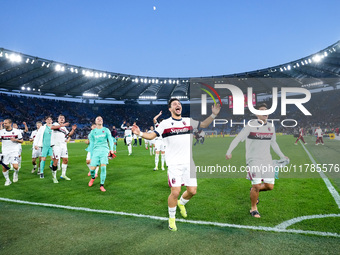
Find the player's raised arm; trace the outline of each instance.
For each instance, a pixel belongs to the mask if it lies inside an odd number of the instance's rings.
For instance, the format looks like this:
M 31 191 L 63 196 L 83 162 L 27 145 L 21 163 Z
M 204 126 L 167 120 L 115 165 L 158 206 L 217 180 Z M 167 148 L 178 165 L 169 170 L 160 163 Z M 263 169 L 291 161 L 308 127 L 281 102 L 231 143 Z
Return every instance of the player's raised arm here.
M 26 122 L 23 122 L 24 128 L 25 126 L 24 132 L 27 133 L 28 132 L 28 128 Z
M 68 135 L 68 137 L 72 137 L 77 127 L 77 126 L 75 123 L 72 127 L 72 129 Z
M 121 126 L 122 127 L 120 128 L 125 130 L 127 127 L 128 126 L 124 126 L 126 122 L 125 120 Z
M 156 138 L 157 134 L 155 132 L 149 133 L 145 133 L 141 132 L 138 126 L 137 125 L 133 125 L 132 128 L 132 132 L 137 135 L 141 136 L 143 138 L 148 140 L 152 140 L 152 139 Z
M 156 115 L 153 119 L 153 123 L 156 124 L 157 123 L 157 119 L 162 115 L 162 111 L 160 111 L 158 115 Z
M 221 107 L 221 105 L 219 104 L 214 104 L 212 107 L 212 114 L 202 122 L 201 122 L 200 126 L 201 128 L 205 128 L 209 126 L 213 121 L 220 111 Z
M 59 129 L 61 127 L 65 127 L 69 126 L 69 123 L 68 122 L 66 123 L 61 124 L 57 123 L 56 125 L 52 125 L 51 128 L 52 130 Z

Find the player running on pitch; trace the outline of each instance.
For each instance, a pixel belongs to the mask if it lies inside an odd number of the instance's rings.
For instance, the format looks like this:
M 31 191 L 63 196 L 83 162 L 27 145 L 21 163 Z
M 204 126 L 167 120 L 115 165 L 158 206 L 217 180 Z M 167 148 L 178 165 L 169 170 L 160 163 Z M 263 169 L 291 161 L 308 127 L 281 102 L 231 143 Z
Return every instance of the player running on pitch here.
M 128 145 L 128 155 L 130 156 L 132 153 L 132 133 L 131 128 L 129 123 L 128 122 L 126 126 L 123 125 L 127 122 L 125 120 L 121 126 L 121 129 L 125 130 L 124 133 L 124 139 L 126 142 L 127 147 Z
M 66 180 L 71 180 L 70 178 L 66 176 L 66 175 L 68 160 L 67 139 L 73 135 L 77 127 L 76 125 L 73 125 L 70 133 L 67 129 L 66 126 L 68 126 L 68 123 L 65 123 L 65 119 L 64 115 L 60 114 L 58 117 L 58 122 L 53 123 L 52 127 L 50 128 L 53 130 L 52 135 L 51 145 L 53 150 L 53 163 L 52 167 L 51 167 L 53 171 L 56 171 L 58 167 L 59 160 L 62 160 L 62 173 L 60 177 L 60 178 Z
M 307 143 L 305 141 L 303 136 L 305 135 L 304 129 L 302 126 L 299 130 L 299 136 L 296 141 L 295 144 L 296 146 L 299 140 L 303 140 L 302 141 L 306 146 Z
M 219 112 L 221 108 L 219 104 L 212 106 L 212 115 L 210 116 L 201 123 L 190 118 L 185 118 L 181 116 L 182 112 L 182 106 L 179 100 L 173 97 L 168 104 L 168 108 L 171 114 L 171 117 L 162 121 L 153 133 L 145 133 L 141 132 L 138 126 L 133 126 L 132 131 L 145 139 L 153 140 L 157 136 L 162 136 L 166 147 L 166 160 L 168 168 L 168 183 L 171 188 L 171 192 L 168 198 L 169 228 L 172 232 L 177 230 L 175 220 L 177 204 L 181 214 L 185 219 L 188 216 L 185 208 L 186 203 L 196 194 L 197 186 L 196 171 L 192 156 L 192 144 L 193 138 L 192 133 L 195 128 L 207 128 Z M 186 190 L 178 200 L 181 190 L 182 184 L 186 186 Z
M 104 187 L 106 176 L 106 165 L 108 164 L 108 160 L 109 152 L 114 159 L 115 155 L 114 154 L 116 150 L 114 142 L 112 138 L 110 130 L 104 127 L 103 126 L 103 118 L 99 115 L 95 120 L 96 128 L 91 131 L 89 135 L 90 147 L 88 151 L 91 153 L 91 164 L 90 162 L 91 179 L 87 186 L 92 187 L 94 182 L 95 178 L 95 170 L 98 165 L 102 166 L 101 167 L 100 180 L 100 190 L 103 192 L 107 191 Z
M 275 175 L 275 171 L 272 158 L 270 151 L 271 146 L 281 160 L 288 161 L 288 159 L 281 151 L 276 141 L 275 126 L 267 123 L 268 115 L 256 115 L 258 119 L 251 121 L 250 125 L 245 126 L 233 141 L 232 141 L 226 154 L 226 158 L 227 160 L 232 158 L 232 152 L 240 142 L 246 140 L 246 161 L 248 169 L 247 178 L 251 180 L 252 186 L 250 193 L 251 205 L 250 213 L 253 217 L 260 218 L 260 213 L 258 212 L 257 205 L 260 191 L 266 191 L 274 189 Z M 264 102 L 257 107 L 258 110 L 267 110 L 267 105 Z
M 5 186 L 9 186 L 12 182 L 10 180 L 9 176 L 9 172 L 4 165 L 12 164 L 14 169 L 13 178 L 13 182 L 17 182 L 18 180 L 19 165 L 20 161 L 19 156 L 21 152 L 21 144 L 23 141 L 22 134 L 18 129 L 12 128 L 12 121 L 9 119 L 5 119 L 3 123 L 4 129 L 0 130 L 0 139 L 2 142 L 3 167 L 3 174 L 5 178 L 6 182 L 5 181 Z

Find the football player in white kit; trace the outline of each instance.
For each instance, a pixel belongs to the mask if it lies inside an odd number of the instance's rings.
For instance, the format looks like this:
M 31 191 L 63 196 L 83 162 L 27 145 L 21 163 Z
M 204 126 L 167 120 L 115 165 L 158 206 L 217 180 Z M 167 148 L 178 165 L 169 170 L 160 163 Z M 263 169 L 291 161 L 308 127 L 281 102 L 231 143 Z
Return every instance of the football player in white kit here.
M 71 132 L 68 131 L 66 127 L 70 124 L 66 123 L 65 122 L 65 118 L 62 114 L 58 116 L 58 122 L 53 123 L 51 129 L 52 129 L 52 133 L 51 144 L 53 151 L 53 163 L 52 167 L 51 167 L 54 172 L 55 170 L 56 172 L 59 159 L 62 159 L 62 173 L 60 177 L 61 179 L 70 180 L 72 180 L 70 178 L 66 176 L 66 175 L 68 160 L 67 139 L 73 135 L 77 127 L 78 126 L 74 125 L 73 124 Z M 55 179 L 54 182 L 56 182 Z
M 150 156 L 153 156 L 155 153 L 155 139 L 150 139 L 152 140 L 148 140 L 149 149 L 150 153 Z M 150 130 L 147 131 L 147 133 L 151 133 L 151 135 L 154 131 L 154 127 L 152 126 L 150 126 Z
M 23 142 L 22 133 L 18 129 L 12 128 L 12 121 L 9 119 L 5 119 L 3 123 L 4 129 L 0 130 L 0 140 L 2 140 L 2 146 L 3 164 L 7 165 L 12 164 L 14 169 L 13 178 L 13 182 L 18 182 L 18 176 L 20 159 L 19 159 L 21 147 L 21 143 Z M 9 171 L 3 165 L 3 174 L 5 178 L 5 186 L 9 186 L 12 182 L 10 180 L 9 175 Z
M 158 171 L 159 157 L 160 151 L 161 153 L 161 169 L 164 170 L 165 170 L 164 166 L 165 160 L 165 147 L 161 136 L 155 138 L 155 166 L 154 171 Z M 161 110 L 160 113 L 153 118 L 153 121 L 156 129 L 160 124 L 162 121 L 163 120 L 158 121 L 158 118 L 161 116 L 162 112 Z
M 124 133 L 124 139 L 126 140 L 126 144 L 128 147 L 128 155 L 130 156 L 132 153 L 132 133 L 131 128 L 129 123 L 128 122 L 126 126 L 123 125 L 127 122 L 125 120 L 121 126 L 121 129 L 125 130 Z
M 281 151 L 276 141 L 275 125 L 274 127 L 273 123 L 267 123 L 268 115 L 256 115 L 258 119 L 257 120 L 253 120 L 246 126 L 242 130 L 233 141 L 232 141 L 226 154 L 226 158 L 227 160 L 232 158 L 232 152 L 241 141 L 246 141 L 246 161 L 248 170 L 247 175 L 247 179 L 251 180 L 252 186 L 250 193 L 251 207 L 250 213 L 252 217 L 261 218 L 257 208 L 259 192 L 271 190 L 274 188 L 275 177 L 275 170 L 270 150 L 272 147 L 276 154 L 283 160 L 288 161 L 288 159 Z M 267 110 L 267 105 L 264 103 L 260 103 L 257 108 L 259 110 Z
M 32 146 L 32 160 L 33 168 L 31 172 L 34 173 L 36 171 L 37 165 L 38 165 L 38 174 L 40 174 L 40 168 L 39 168 L 41 157 L 41 148 L 38 148 L 38 150 L 35 149 L 33 145 Z M 42 125 L 42 123 L 43 122 L 39 121 L 37 122 L 36 123 L 36 127 L 37 129 L 33 131 L 32 132 L 29 140 L 32 142 L 34 142 L 34 140 L 37 134 L 39 129 Z M 39 164 L 36 163 L 38 157 L 39 161 Z
M 25 128 L 24 127 L 24 131 L 23 129 L 19 129 L 18 125 L 16 124 L 18 123 L 13 123 L 12 125 L 14 129 L 17 129 L 20 133 L 21 131 L 22 137 L 25 135 L 23 134 L 28 132 L 28 128 L 26 122 L 21 123 L 23 124 Z M 22 145 L 20 144 L 19 160 L 19 171 L 21 167 L 22 156 L 21 158 L 22 150 Z M 13 166 L 11 163 L 11 169 L 9 170 L 13 170 Z
M 190 118 L 185 118 L 181 116 L 182 112 L 182 106 L 179 100 L 173 97 L 168 104 L 168 108 L 171 114 L 171 117 L 162 121 L 153 133 L 145 133 L 141 132 L 138 126 L 133 126 L 133 132 L 145 139 L 153 140 L 157 136 L 162 136 L 166 147 L 166 160 L 168 168 L 168 183 L 171 188 L 171 192 L 168 198 L 169 228 L 172 232 L 177 230 L 175 220 L 177 204 L 181 214 L 185 219 L 188 216 L 184 205 L 196 194 L 197 186 L 196 171 L 192 156 L 192 152 L 193 130 L 197 128 L 205 128 L 209 126 L 221 109 L 221 105 L 217 104 L 212 106 L 212 114 L 201 123 Z M 182 185 L 186 185 L 186 190 L 178 200 L 181 190 Z

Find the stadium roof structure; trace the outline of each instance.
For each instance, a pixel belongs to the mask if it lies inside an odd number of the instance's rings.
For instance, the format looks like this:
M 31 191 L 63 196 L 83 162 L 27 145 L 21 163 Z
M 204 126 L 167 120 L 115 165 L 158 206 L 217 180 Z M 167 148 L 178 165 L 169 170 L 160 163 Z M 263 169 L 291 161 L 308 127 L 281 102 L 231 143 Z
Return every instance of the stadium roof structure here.
M 62 97 L 88 98 L 114 100 L 167 100 L 172 97 L 183 99 L 190 99 L 190 83 L 204 79 L 209 79 L 216 82 L 232 80 L 240 88 L 244 91 L 249 87 L 253 87 L 256 93 L 271 93 L 273 85 L 272 78 L 285 78 L 285 86 L 302 87 L 309 89 L 331 86 L 335 87 L 340 84 L 340 40 L 330 46 L 312 55 L 283 64 L 258 70 L 234 74 L 205 77 L 182 77 L 174 78 L 141 76 L 96 70 L 32 56 L 2 48 L 0 48 L 0 91 L 41 95 L 48 95 Z M 332 82 L 325 82 L 329 77 Z

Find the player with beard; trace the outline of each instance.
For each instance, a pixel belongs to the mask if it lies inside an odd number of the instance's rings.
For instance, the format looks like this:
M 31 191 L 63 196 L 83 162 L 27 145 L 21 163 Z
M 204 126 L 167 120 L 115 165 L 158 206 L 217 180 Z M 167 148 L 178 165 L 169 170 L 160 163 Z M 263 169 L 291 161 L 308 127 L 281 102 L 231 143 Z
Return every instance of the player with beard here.
M 195 167 L 192 156 L 192 144 L 193 138 L 192 134 L 194 129 L 205 128 L 209 126 L 219 112 L 221 108 L 219 104 L 212 106 L 212 114 L 201 123 L 190 118 L 182 117 L 182 105 L 178 99 L 174 98 L 168 102 L 168 108 L 171 114 L 171 117 L 162 121 L 153 133 L 145 133 L 141 132 L 138 126 L 132 126 L 132 132 L 146 139 L 151 140 L 158 136 L 162 136 L 166 149 L 166 160 L 168 168 L 168 183 L 171 189 L 171 192 L 168 198 L 169 228 L 172 232 L 177 230 L 175 219 L 177 205 L 179 207 L 181 215 L 185 218 L 187 217 L 185 206 L 196 193 L 197 189 L 197 183 Z M 178 200 L 181 190 L 182 185 L 186 185 L 186 190 Z

